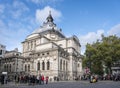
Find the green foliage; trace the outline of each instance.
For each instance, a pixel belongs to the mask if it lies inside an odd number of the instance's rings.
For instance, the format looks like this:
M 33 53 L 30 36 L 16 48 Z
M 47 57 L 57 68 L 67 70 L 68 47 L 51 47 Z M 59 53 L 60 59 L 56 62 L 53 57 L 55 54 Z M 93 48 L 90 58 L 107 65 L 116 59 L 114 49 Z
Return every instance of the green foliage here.
M 116 36 L 111 36 L 105 37 L 103 34 L 102 36 L 102 40 L 99 41 L 98 39 L 95 43 L 91 44 L 87 44 L 86 46 L 85 57 L 83 60 L 83 63 L 84 67 L 88 67 L 91 68 L 92 73 L 99 74 L 103 74 L 103 65 L 105 65 L 108 70 L 108 71 L 106 72 L 110 74 L 111 72 L 111 66 L 112 66 L 114 62 L 116 62 L 120 60 L 120 38 L 119 38 Z M 89 64 L 86 63 L 90 62 L 89 63 Z

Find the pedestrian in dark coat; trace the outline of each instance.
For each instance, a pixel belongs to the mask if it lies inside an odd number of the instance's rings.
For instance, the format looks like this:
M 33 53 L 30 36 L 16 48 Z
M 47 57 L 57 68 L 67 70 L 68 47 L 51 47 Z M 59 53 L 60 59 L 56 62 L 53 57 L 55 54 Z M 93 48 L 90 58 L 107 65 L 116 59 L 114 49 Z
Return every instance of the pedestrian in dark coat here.
M 3 86 L 4 82 L 4 75 L 1 75 L 1 83 Z
M 41 81 L 42 77 L 40 74 L 39 79 L 39 83 L 41 86 Z
M 48 84 L 48 76 L 46 76 L 46 84 Z

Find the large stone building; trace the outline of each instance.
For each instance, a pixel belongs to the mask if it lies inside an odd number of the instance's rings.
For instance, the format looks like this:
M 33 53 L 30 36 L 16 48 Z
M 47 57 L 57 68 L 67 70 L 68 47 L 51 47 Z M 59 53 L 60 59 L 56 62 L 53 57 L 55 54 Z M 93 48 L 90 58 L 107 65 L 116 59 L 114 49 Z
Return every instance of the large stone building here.
M 0 59 L 1 64 L 0 69 L 0 75 L 4 73 L 8 76 L 8 79 L 13 80 L 15 75 L 18 75 L 23 73 L 23 56 L 22 58 L 20 51 L 19 53 L 17 47 L 15 50 L 7 51 L 5 52 L 3 58 Z
M 37 75 L 42 74 L 45 76 L 49 76 L 50 80 L 54 80 L 57 78 L 60 80 L 72 80 L 76 77 L 80 77 L 78 76 L 82 75 L 82 61 L 80 52 L 81 46 L 79 40 L 75 35 L 68 38 L 63 34 L 61 29 L 57 28 L 56 24 L 53 22 L 54 20 L 51 15 L 51 13 L 49 13 L 49 15 L 46 19 L 47 21 L 43 23 L 43 25 L 32 33 L 33 34 L 28 35 L 24 41 L 22 42 L 23 50 L 22 54 L 25 58 L 23 62 L 23 70 L 25 73 L 26 74 Z
M 116 64 L 115 62 L 111 68 L 112 70 L 112 74 L 120 74 L 120 60 L 116 62 Z
M 0 45 L 0 72 L 1 74 L 1 70 L 2 62 L 1 61 L 4 56 L 6 50 L 6 46 L 1 44 Z

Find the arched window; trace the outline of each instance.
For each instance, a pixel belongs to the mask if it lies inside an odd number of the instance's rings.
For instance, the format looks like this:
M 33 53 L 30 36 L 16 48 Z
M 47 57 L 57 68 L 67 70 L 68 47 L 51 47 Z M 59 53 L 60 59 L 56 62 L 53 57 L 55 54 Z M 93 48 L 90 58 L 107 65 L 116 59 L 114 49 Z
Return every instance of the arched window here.
M 37 70 L 40 70 L 40 62 L 38 62 L 37 65 Z
M 65 60 L 63 63 L 63 69 L 65 72 Z
M 62 60 L 60 60 L 60 70 L 62 70 Z
M 27 65 L 25 65 L 25 71 L 27 71 Z
M 11 69 L 11 63 L 10 66 L 10 73 L 11 71 L 12 67 Z
M 30 63 L 28 66 L 28 73 L 30 70 Z
M 68 71 L 68 63 L 66 61 L 66 71 Z
M 6 70 L 8 73 L 8 63 L 7 66 Z
M 33 41 L 31 41 L 31 49 L 33 49 Z
M 4 65 L 4 70 L 6 73 L 6 65 Z
M 43 60 L 42 65 L 42 70 L 45 70 L 45 62 Z
M 51 62 L 47 61 L 47 70 L 50 70 L 50 63 Z
M 29 51 L 29 41 L 27 44 L 27 48 Z

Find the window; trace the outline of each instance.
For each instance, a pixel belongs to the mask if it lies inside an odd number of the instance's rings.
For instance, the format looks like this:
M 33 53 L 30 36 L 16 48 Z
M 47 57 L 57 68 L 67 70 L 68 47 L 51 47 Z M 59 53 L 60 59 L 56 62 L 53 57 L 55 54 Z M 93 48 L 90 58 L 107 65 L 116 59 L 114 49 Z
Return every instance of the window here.
M 38 62 L 37 65 L 37 70 L 40 70 L 40 62 Z
M 66 61 L 66 71 L 68 71 L 68 63 Z
M 60 60 L 60 70 L 62 70 L 62 60 Z
M 34 43 L 36 47 L 36 39 L 34 42 Z
M 31 49 L 33 49 L 33 41 L 31 41 Z
M 27 48 L 29 51 L 29 41 L 27 44 Z
M 42 70 L 45 70 L 45 64 L 43 60 L 42 65 Z
M 0 55 L 2 55 L 2 50 L 0 50 Z
M 27 65 L 25 65 L 25 71 L 27 71 Z
M 63 69 L 65 72 L 65 60 L 63 63 Z
M 12 67 L 11 69 L 11 63 L 10 66 L 10 73 L 11 71 Z
M 7 66 L 6 70 L 8 73 L 8 63 Z
M 62 44 L 59 44 L 59 46 L 62 46 Z
M 28 66 L 28 73 L 30 70 L 30 63 Z
M 4 65 L 4 71 L 6 71 L 6 65 Z
M 51 62 L 47 61 L 47 70 L 50 70 L 50 63 Z

